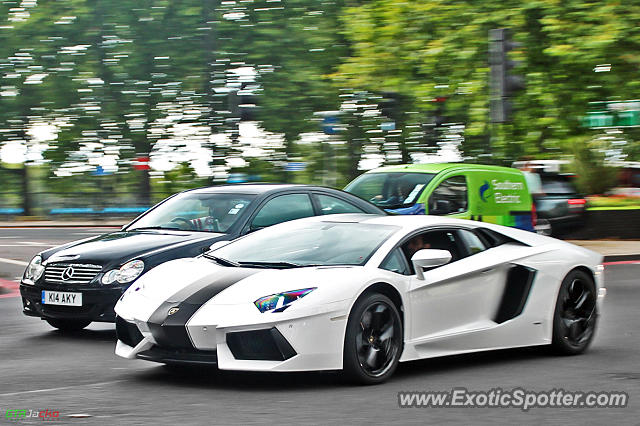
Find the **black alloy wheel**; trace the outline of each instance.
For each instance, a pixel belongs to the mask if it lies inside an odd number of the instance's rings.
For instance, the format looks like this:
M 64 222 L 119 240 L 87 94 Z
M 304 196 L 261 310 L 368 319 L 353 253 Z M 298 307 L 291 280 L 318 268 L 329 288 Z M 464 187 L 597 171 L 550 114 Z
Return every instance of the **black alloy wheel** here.
M 558 295 L 554 318 L 552 347 L 562 354 L 578 354 L 585 351 L 594 337 L 597 320 L 597 295 L 595 283 L 591 277 L 583 271 L 576 270 L 568 274 L 563 281 Z
M 344 358 L 344 370 L 349 377 L 357 382 L 364 384 L 375 384 L 384 381 L 392 375 L 396 368 L 402 351 L 403 329 L 401 318 L 395 305 L 390 299 L 381 294 L 374 293 L 366 296 L 357 301 L 349 317 L 345 339 Z

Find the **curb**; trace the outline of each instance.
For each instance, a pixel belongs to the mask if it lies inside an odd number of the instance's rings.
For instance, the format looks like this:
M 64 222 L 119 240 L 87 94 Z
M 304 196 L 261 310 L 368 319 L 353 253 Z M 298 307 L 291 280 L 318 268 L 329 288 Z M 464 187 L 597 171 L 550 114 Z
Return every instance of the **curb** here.
M 604 256 L 604 263 L 630 262 L 639 261 L 640 261 L 640 254 L 630 254 L 626 255 L 610 255 Z
M 0 299 L 7 298 L 17 297 L 20 295 L 19 288 L 19 283 L 2 279 L 0 279 Z

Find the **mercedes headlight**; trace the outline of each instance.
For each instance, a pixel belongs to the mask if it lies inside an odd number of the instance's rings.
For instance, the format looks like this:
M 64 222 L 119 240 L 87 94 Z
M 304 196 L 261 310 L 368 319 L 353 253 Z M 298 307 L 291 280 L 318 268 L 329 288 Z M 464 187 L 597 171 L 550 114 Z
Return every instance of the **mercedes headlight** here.
M 110 284 L 116 281 L 122 284 L 131 282 L 138 278 L 144 270 L 144 262 L 141 260 L 133 260 L 123 265 L 120 269 L 116 269 L 109 271 L 103 275 L 101 282 L 104 284 Z
M 254 302 L 255 305 L 261 313 L 270 312 L 281 312 L 288 308 L 290 304 L 312 292 L 316 287 L 310 288 L 284 292 L 262 297 Z
M 23 282 L 26 284 L 30 284 L 32 285 L 41 277 L 44 272 L 45 268 L 42 264 L 42 259 L 40 255 L 36 255 L 30 262 L 25 271 L 24 276 Z

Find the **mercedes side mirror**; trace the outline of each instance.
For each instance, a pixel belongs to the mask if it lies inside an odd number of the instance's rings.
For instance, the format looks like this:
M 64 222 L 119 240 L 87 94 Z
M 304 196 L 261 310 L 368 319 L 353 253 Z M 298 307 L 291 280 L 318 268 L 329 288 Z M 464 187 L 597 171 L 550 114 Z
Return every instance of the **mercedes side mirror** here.
M 444 265 L 450 262 L 452 258 L 451 254 L 448 250 L 432 249 L 420 249 L 411 258 L 418 279 L 423 280 L 424 278 L 424 268 L 432 268 Z

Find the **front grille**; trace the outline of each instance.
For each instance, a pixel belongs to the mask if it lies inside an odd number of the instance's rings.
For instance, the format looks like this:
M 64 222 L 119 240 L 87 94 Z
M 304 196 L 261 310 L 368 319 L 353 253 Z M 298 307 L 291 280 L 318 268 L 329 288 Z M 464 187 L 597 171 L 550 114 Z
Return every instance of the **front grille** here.
M 58 263 L 45 266 L 45 282 L 64 284 L 86 284 L 95 278 L 102 268 L 100 265 L 84 264 L 68 264 Z

